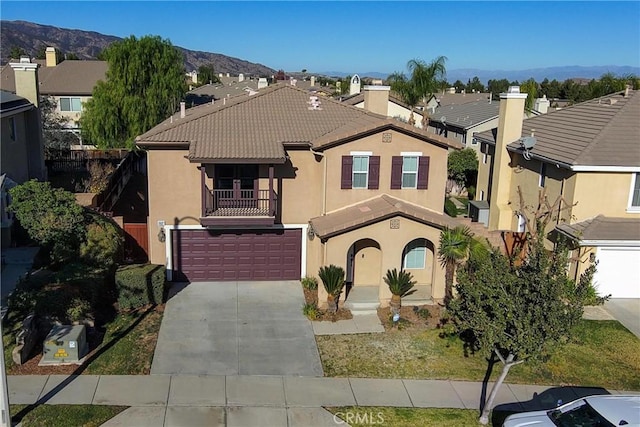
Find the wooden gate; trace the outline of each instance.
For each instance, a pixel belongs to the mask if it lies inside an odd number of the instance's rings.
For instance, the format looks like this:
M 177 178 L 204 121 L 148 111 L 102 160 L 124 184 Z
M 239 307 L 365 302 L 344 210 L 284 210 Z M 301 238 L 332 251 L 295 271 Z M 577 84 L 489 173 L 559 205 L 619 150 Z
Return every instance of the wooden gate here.
M 129 259 L 135 262 L 148 262 L 148 228 L 146 223 L 124 223 L 125 239 L 124 247 L 125 255 L 125 259 Z

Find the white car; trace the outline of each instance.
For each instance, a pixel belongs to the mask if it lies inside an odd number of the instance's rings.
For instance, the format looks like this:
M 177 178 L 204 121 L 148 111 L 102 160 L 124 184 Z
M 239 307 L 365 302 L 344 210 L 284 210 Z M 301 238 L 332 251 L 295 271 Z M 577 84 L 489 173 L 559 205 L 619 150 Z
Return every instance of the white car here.
M 581 398 L 550 410 L 538 411 L 514 414 L 507 417 L 503 423 L 503 427 L 522 427 L 526 426 L 545 427 L 616 427 L 620 426 L 635 427 L 640 427 L 640 395 L 595 395 Z

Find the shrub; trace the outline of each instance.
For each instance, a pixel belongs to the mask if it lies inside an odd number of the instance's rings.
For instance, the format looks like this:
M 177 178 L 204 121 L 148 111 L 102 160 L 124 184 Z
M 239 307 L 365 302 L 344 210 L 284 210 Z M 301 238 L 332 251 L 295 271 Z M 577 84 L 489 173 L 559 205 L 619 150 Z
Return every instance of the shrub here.
M 89 179 L 83 182 L 86 192 L 93 193 L 101 193 L 108 188 L 109 181 L 115 170 L 115 167 L 110 163 L 104 163 L 98 160 L 93 160 L 88 163 Z
M 321 267 L 319 271 L 319 276 L 328 295 L 327 298 L 328 307 L 330 312 L 336 312 L 338 307 L 338 301 L 344 285 L 345 272 L 343 268 L 332 264 L 330 265 Z
M 311 276 L 306 276 L 300 280 L 304 289 L 311 290 L 317 290 L 318 286 L 318 282 L 316 278 Z
M 444 210 L 446 214 L 452 217 L 456 217 L 457 215 L 457 209 L 454 203 L 448 198 L 446 198 L 445 201 Z
M 87 301 L 81 298 L 74 298 L 69 304 L 69 306 L 66 311 L 67 319 L 72 322 L 79 321 L 86 319 L 91 316 L 92 309 L 91 304 Z
M 474 200 L 476 193 L 476 187 L 472 185 L 467 188 L 468 199 L 470 200 Z
M 115 272 L 115 283 L 118 296 L 117 298 L 120 310 L 124 310 L 133 309 L 148 305 L 154 305 L 163 303 L 165 295 L 165 267 L 161 265 L 149 264 L 143 264 L 141 265 L 132 265 L 121 267 Z
M 114 223 L 101 215 L 91 213 L 88 219 L 90 222 L 87 226 L 86 240 L 80 245 L 80 255 L 83 260 L 90 264 L 107 267 L 111 267 L 119 261 L 121 257 L 124 238 L 118 226 Z
M 313 303 L 305 303 L 303 307 L 303 314 L 310 320 L 315 320 L 318 318 L 319 312 L 317 305 Z

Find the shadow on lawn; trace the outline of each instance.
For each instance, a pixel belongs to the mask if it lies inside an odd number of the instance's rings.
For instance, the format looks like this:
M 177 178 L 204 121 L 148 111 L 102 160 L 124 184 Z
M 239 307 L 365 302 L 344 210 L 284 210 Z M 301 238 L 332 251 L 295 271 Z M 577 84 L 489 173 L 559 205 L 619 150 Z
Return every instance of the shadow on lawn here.
M 12 417 L 12 422 L 18 423 L 30 412 L 39 406 L 47 402 L 59 392 L 71 383 L 88 368 L 91 363 L 111 348 L 124 337 L 126 336 L 148 316 L 152 312 L 156 309 L 155 305 L 149 307 L 128 327 L 124 330 L 114 335 L 112 339 L 89 357 L 71 374 L 53 389 L 43 396 L 35 403 L 27 406 Z

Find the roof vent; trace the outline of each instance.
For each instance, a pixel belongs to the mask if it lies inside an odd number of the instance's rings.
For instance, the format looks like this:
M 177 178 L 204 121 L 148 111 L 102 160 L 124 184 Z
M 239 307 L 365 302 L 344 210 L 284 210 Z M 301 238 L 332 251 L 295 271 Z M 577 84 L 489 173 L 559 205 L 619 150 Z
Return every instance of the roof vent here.
M 319 101 L 317 96 L 311 96 L 310 95 L 309 100 L 307 103 L 311 106 L 307 108 L 310 110 L 322 110 L 322 108 L 320 106 L 321 102 Z
M 507 93 L 520 93 L 520 87 L 518 86 L 509 86 Z

